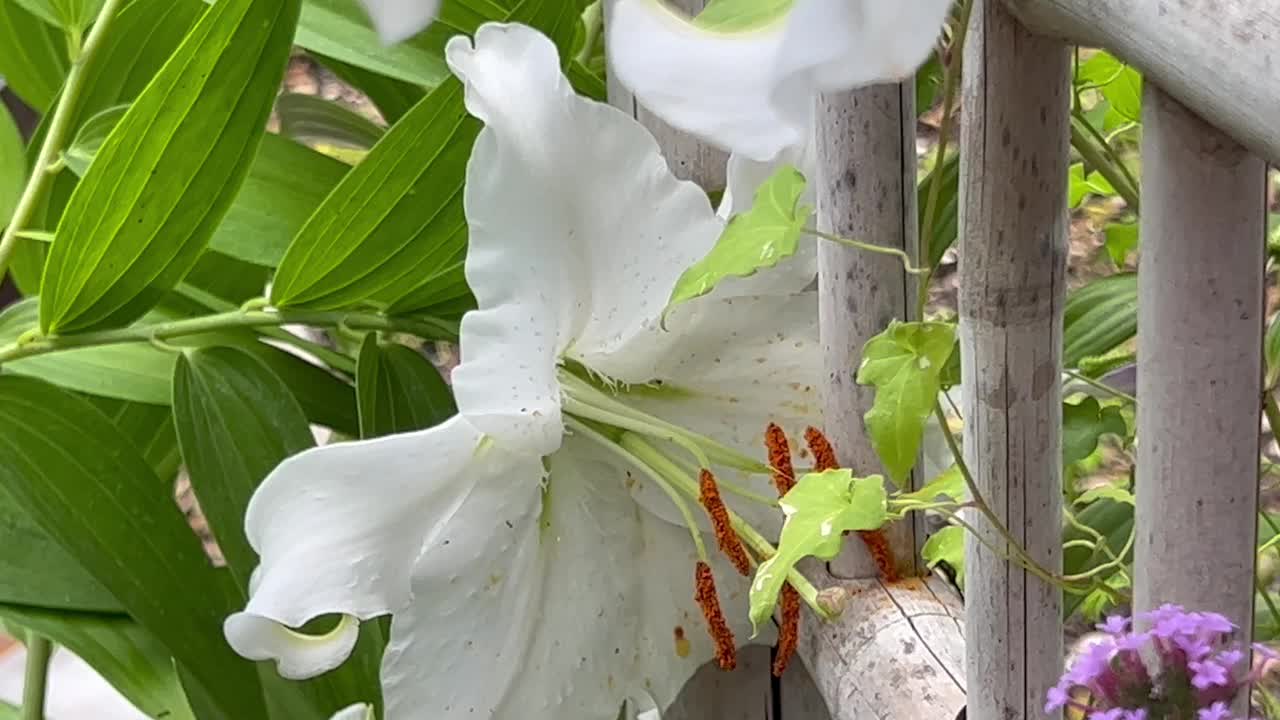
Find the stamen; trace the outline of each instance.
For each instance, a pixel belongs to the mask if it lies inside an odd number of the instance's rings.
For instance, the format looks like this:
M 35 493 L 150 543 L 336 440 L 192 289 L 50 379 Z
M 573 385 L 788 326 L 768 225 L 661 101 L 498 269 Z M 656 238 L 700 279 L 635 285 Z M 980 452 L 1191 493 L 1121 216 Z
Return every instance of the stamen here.
M 700 492 L 700 502 L 706 510 L 711 520 L 715 535 L 720 549 L 733 563 L 736 569 L 744 576 L 750 576 L 751 564 L 744 547 L 732 526 L 728 511 L 719 493 L 714 476 L 708 469 L 702 469 L 699 476 Z
M 882 529 L 857 532 L 875 563 L 880 576 L 887 582 L 895 582 L 900 579 L 892 549 Z M 839 467 L 832 445 L 821 431 L 813 427 L 808 427 L 805 432 L 806 441 L 814 457 L 814 472 L 820 472 L 835 469 Z
M 732 631 L 729 627 L 721 610 L 712 572 L 708 564 L 699 561 L 696 566 L 695 579 L 696 594 L 695 599 L 701 608 L 708 627 L 708 632 L 715 645 L 716 660 L 722 670 L 733 670 L 736 666 L 736 644 Z
M 780 497 L 784 495 L 791 490 L 795 483 L 794 471 L 788 439 L 784 431 L 776 424 L 770 422 L 765 433 L 765 443 L 768 453 L 769 463 L 772 469 L 772 479 Z
M 821 472 L 839 468 L 833 447 L 821 431 L 813 427 L 808 427 L 805 431 L 805 439 L 814 458 L 813 472 Z
M 798 591 L 788 584 L 783 586 L 781 599 L 782 621 L 780 626 L 775 658 L 772 670 L 774 676 L 781 678 L 795 652 L 798 643 L 800 614 L 800 597 Z

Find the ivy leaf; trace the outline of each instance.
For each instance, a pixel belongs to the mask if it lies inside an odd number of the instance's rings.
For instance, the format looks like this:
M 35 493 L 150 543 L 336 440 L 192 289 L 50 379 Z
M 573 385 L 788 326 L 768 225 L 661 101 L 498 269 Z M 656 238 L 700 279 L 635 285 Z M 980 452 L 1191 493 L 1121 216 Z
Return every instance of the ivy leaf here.
M 892 501 L 896 504 L 905 503 L 932 503 L 937 502 L 939 497 L 944 497 L 951 501 L 964 502 L 968 497 L 968 489 L 958 465 L 953 465 L 922 488 L 913 492 L 895 495 Z
M 795 252 L 804 227 L 813 211 L 811 207 L 798 205 L 806 186 L 806 179 L 795 167 L 787 165 L 780 168 L 756 190 L 752 207 L 747 211 L 733 217 L 709 253 L 685 271 L 677 281 L 667 305 L 667 311 L 678 305 L 711 292 L 721 281 L 730 276 L 743 277 L 752 275 L 760 269 L 772 267 Z
M 957 585 L 963 590 L 964 586 L 965 551 L 965 530 L 958 526 L 948 526 L 930 536 L 922 549 L 922 557 L 931 569 L 941 563 L 945 563 L 954 571 Z
M 223 0 L 210 7 L 112 131 L 68 202 L 49 253 L 42 283 L 41 328 L 47 335 L 126 325 L 150 309 L 193 267 L 245 178 L 263 133 L 290 49 L 301 0 Z
M 882 476 L 876 475 L 856 479 L 848 468 L 804 475 L 782 499 L 780 505 L 786 517 L 782 529 L 776 554 L 758 566 L 750 591 L 750 619 L 756 629 L 770 617 L 789 571 L 804 557 L 812 556 L 829 561 L 840 552 L 845 531 L 879 529 L 888 519 L 886 493 Z
M 894 323 L 866 343 L 856 382 L 876 387 L 874 404 L 864 417 L 874 448 L 891 477 L 901 485 L 915 464 L 927 420 L 931 414 L 941 389 L 941 377 L 955 344 L 955 330 L 951 324 L 934 322 Z
M 1129 223 L 1112 223 L 1107 225 L 1105 229 L 1105 246 L 1110 257 L 1117 268 L 1123 268 L 1129 255 L 1139 247 L 1139 227 L 1138 223 Z
M 1127 435 L 1127 426 L 1118 407 L 1110 406 L 1103 407 L 1096 398 L 1087 396 L 1077 404 L 1063 403 L 1063 460 L 1065 464 L 1075 463 L 1088 457 L 1096 450 L 1101 436 L 1105 434 L 1113 434 L 1122 438 Z
M 1105 127 L 1112 128 L 1126 123 L 1141 122 L 1142 76 L 1137 71 L 1119 61 L 1116 57 L 1104 51 L 1098 51 L 1080 67 L 1079 79 L 1097 87 L 1109 103 L 1109 108 L 1105 122 Z

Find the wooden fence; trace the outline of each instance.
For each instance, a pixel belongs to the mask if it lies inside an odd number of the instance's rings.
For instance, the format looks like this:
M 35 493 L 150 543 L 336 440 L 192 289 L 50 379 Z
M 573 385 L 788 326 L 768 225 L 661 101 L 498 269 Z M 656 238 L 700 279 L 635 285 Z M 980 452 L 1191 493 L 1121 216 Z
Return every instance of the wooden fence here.
M 964 363 L 964 453 L 982 492 L 1021 542 L 1048 568 L 1062 567 L 1061 386 L 1071 87 L 1069 43 L 1106 48 L 1144 72 L 1140 299 L 1135 604 L 1139 611 L 1168 601 L 1223 612 L 1247 632 L 1252 627 L 1262 341 L 1266 163 L 1280 164 L 1280 5 L 1270 0 L 975 0 L 968 29 L 961 96 L 960 329 Z M 821 585 L 844 584 L 857 592 L 838 624 L 807 617 L 800 655 L 813 679 L 792 671 L 781 684 L 770 680 L 767 648 L 746 652 L 745 671 L 724 676 L 707 668 L 693 679 L 669 718 L 807 720 L 949 720 L 965 710 L 968 720 L 1042 718 L 1044 693 L 1062 671 L 1061 593 L 969 541 L 966 604 L 934 578 L 888 586 L 878 583 L 857 542 L 829 566 L 805 569 Z M 822 97 L 819 101 L 820 166 L 816 182 L 821 227 L 912 252 L 917 242 L 914 88 L 908 83 Z M 851 381 L 862 345 L 895 317 L 911 319 L 915 289 L 896 261 L 827 245 L 820 254 L 821 328 L 830 386 L 825 389 L 826 426 L 846 464 L 864 468 L 878 465 L 861 423 L 870 395 Z M 609 98 L 653 128 L 678 175 L 717 187 L 723 184 L 724 156 L 664 126 L 615 86 Z M 898 555 L 915 572 L 924 529 L 905 524 L 892 535 Z M 686 11 L 700 10 L 703 0 L 680 0 Z

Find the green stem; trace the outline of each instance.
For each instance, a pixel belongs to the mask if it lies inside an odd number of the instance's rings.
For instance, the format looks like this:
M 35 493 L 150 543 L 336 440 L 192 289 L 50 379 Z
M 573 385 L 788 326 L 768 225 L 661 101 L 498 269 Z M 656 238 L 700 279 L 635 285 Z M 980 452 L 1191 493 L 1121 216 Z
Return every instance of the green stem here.
M 36 210 L 53 177 L 49 170 L 59 159 L 71 127 L 71 121 L 84 89 L 85 70 L 94 58 L 109 30 L 123 0 L 105 0 L 94 24 L 80 51 L 72 60 L 72 64 L 29 178 L 12 216 L 0 238 L 0 278 L 4 274 L 17 243 L 19 231 L 23 230 Z
M 1060 580 L 1056 580 L 1054 574 L 1042 566 L 1024 550 L 1018 541 L 989 507 L 982 495 L 964 459 L 962 451 L 948 427 L 946 416 L 940 402 L 935 400 L 934 413 L 942 428 L 944 438 L 971 495 L 973 506 L 979 510 L 1005 542 L 1022 561 L 1020 565 L 1047 582 L 1058 585 L 1062 584 Z
M 1135 396 L 1129 394 L 1114 388 L 1100 381 L 1096 380 L 1076 371 L 1067 369 L 1063 372 L 1070 377 L 1135 405 L 1137 401 Z
M 1130 209 L 1136 213 L 1140 211 L 1140 197 L 1136 185 L 1130 182 L 1131 175 L 1122 163 L 1112 157 L 1109 143 L 1092 135 L 1097 130 L 1077 111 L 1073 111 L 1071 126 L 1071 138 L 1072 144 L 1089 166 L 1095 169 L 1106 178 L 1124 200 Z
M 628 451 L 663 475 L 675 486 L 693 499 L 699 498 L 699 487 L 680 467 L 650 444 L 641 436 L 633 434 L 629 440 L 624 436 Z M 731 525 L 737 534 L 761 557 L 768 558 L 777 553 L 776 548 L 732 510 L 728 510 Z M 818 590 L 793 566 L 788 572 L 787 580 L 810 607 L 824 619 L 830 620 L 836 616 L 818 604 Z
M 915 267 L 911 266 L 911 258 L 907 253 L 900 249 L 872 244 L 846 238 L 814 229 L 805 229 L 806 232 L 816 237 L 868 252 L 890 255 L 897 257 L 901 260 L 905 272 L 915 275 L 923 275 L 929 272 L 929 268 Z
M 283 310 L 236 310 L 230 312 L 145 325 L 62 336 L 21 337 L 13 344 L 0 348 L 0 363 L 77 348 L 174 339 L 187 336 L 238 328 L 261 328 L 292 324 L 320 326 L 341 326 L 362 330 L 378 330 L 409 333 L 425 338 L 439 338 L 448 326 L 444 321 L 427 318 L 399 318 L 375 314 L 340 311 L 324 312 Z
M 639 469 L 652 479 L 667 495 L 680 513 L 692 537 L 699 559 L 705 563 L 709 563 L 708 555 L 700 530 L 689 506 L 664 476 L 648 464 L 640 460 L 631 450 L 630 446 L 635 436 L 625 432 L 617 443 L 571 415 L 566 417 L 565 422 L 567 427 L 584 436 L 590 437 L 600 445 Z
M 44 713 L 48 672 L 53 646 L 51 640 L 29 631 L 26 634 L 26 660 L 20 720 L 44 720 Z
M 942 182 L 940 169 L 945 162 L 947 150 L 954 123 L 953 107 L 956 89 L 959 84 L 963 50 L 967 35 L 974 0 L 963 0 L 955 36 L 950 51 L 950 59 L 944 79 L 943 94 L 943 112 L 933 173 L 931 177 L 919 239 L 919 252 L 918 265 L 928 266 L 930 257 Z M 926 267 L 926 271 L 917 281 L 917 317 L 923 319 L 928 297 L 928 289 L 932 270 Z

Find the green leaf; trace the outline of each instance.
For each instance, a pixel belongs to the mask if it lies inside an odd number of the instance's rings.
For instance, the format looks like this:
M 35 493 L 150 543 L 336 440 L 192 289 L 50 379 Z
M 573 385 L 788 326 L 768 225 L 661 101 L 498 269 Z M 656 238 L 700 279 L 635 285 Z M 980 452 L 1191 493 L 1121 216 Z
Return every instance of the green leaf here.
M 243 261 L 266 267 L 278 266 L 292 239 L 351 168 L 339 161 L 279 136 L 267 135 L 263 140 L 242 188 L 210 242 L 210 248 Z
M 6 549 L 0 555 L 0 602 L 59 609 L 101 612 L 122 612 L 121 606 L 106 588 L 85 571 L 83 567 L 42 529 L 30 519 L 24 511 L 8 499 L 4 490 L 0 488 L 0 547 Z
M 7 225 L 25 187 L 27 167 L 24 154 L 24 142 L 15 121 L 7 109 L 1 109 L 0 114 L 0 227 Z
M 393 126 L 355 169 L 350 172 L 300 231 L 281 261 L 272 292 L 272 304 L 283 307 L 339 308 L 363 303 L 403 314 L 468 297 L 462 270 L 467 231 L 462 199 L 466 162 L 481 124 L 465 111 L 461 83 L 450 76 Z M 523 0 L 505 19 L 537 28 L 555 40 L 563 53 L 578 25 L 576 4 L 554 0 Z M 471 0 L 465 13 L 460 4 L 445 3 L 438 20 L 420 38 L 450 27 L 472 27 L 480 0 Z M 319 48 L 321 52 L 351 63 L 346 57 Z
M 66 388 L 90 394 L 154 404 L 167 404 L 169 400 L 169 378 L 172 374 L 173 356 L 146 343 L 124 344 L 79 348 L 5 362 L 5 372 L 40 378 Z M 0 345 L 7 345 L 16 341 L 20 335 L 36 327 L 39 313 L 39 298 L 27 298 L 0 312 Z
M 1110 257 L 1117 268 L 1123 268 L 1129 255 L 1137 249 L 1139 244 L 1139 225 L 1135 222 L 1127 223 L 1109 223 L 1105 229 L 1105 245 Z
M 1127 426 L 1118 408 L 1111 406 L 1102 407 L 1096 398 L 1087 395 L 1077 404 L 1063 402 L 1063 460 L 1066 465 L 1082 460 L 1096 451 L 1101 435 L 1112 434 L 1124 438 L 1127 434 Z
M 363 116 L 335 102 L 314 96 L 297 93 L 285 93 L 276 100 L 276 112 L 279 118 L 281 135 L 302 143 L 327 143 L 349 148 L 370 149 L 386 131 Z
M 67 167 L 78 176 L 83 177 L 108 136 L 129 108 L 129 104 L 119 104 L 101 111 L 90 118 L 82 125 L 73 140 L 63 153 L 63 159 Z
M 466 227 L 460 192 L 472 144 L 481 126 L 462 106 L 462 85 L 452 78 L 427 96 L 384 135 L 360 164 L 350 171 L 301 229 L 281 260 L 272 290 L 272 303 L 281 307 L 340 308 L 368 300 L 382 306 L 392 305 L 421 287 L 460 269 L 465 250 Z
M 194 720 L 167 649 L 137 623 L 126 616 L 68 612 L 0 603 L 0 617 L 48 638 L 79 656 L 137 708 L 149 717 L 171 720 Z
M 1111 552 L 1118 555 L 1122 552 L 1134 526 L 1134 505 L 1104 497 L 1086 506 L 1074 515 L 1077 522 L 1102 536 Z M 1109 560 L 1108 556 L 1103 553 L 1095 553 L 1085 546 L 1073 545 L 1063 549 L 1063 572 L 1067 575 L 1081 574 Z M 1069 524 L 1064 530 L 1064 542 L 1087 540 L 1094 542 L 1094 535 Z M 1068 616 L 1079 607 L 1082 600 L 1080 596 L 1069 593 L 1064 595 L 1064 616 Z M 1102 574 L 1099 579 L 1105 579 L 1117 572 L 1113 570 Z M 1131 551 L 1126 558 L 1126 562 L 1132 559 Z
M 779 540 L 777 553 L 759 565 L 750 590 L 750 616 L 755 630 L 771 616 L 788 573 L 803 557 L 812 556 L 829 561 L 841 551 L 845 531 L 879 529 L 888 519 L 886 494 L 883 478 L 877 475 L 856 479 L 848 468 L 805 474 L 779 502 L 785 517 Z
M 117 105 L 130 102 L 144 89 L 207 7 L 201 0 L 133 0 L 119 12 L 108 35 L 90 63 L 84 67 L 81 99 L 70 110 L 68 121 L 69 133 L 73 134 L 83 122 L 97 113 Z M 40 243 L 21 241 L 16 246 L 11 264 L 12 274 L 21 291 L 28 296 L 38 295 L 48 248 Z M 78 183 L 78 177 L 70 171 L 56 175 L 31 221 L 31 226 L 47 229 L 55 228 L 69 199 Z M 47 131 L 48 119 L 47 115 L 29 146 L 29 155 L 37 150 Z
M 729 277 L 747 277 L 762 269 L 772 267 L 795 252 L 804 227 L 813 211 L 811 207 L 798 205 L 806 186 L 805 177 L 793 166 L 787 165 L 780 168 L 757 189 L 750 209 L 731 218 L 721 236 L 708 254 L 685 271 L 675 284 L 665 312 L 682 303 L 710 293 L 720 282 Z
M 1280 314 L 1276 314 L 1271 320 L 1266 332 L 1264 344 L 1265 376 L 1265 387 L 1274 388 L 1280 379 Z
M 315 445 L 307 419 L 288 386 L 255 356 L 230 347 L 212 347 L 185 354 L 176 365 L 174 381 L 174 415 L 182 450 L 192 483 L 213 532 L 243 595 L 248 596 L 251 573 L 259 561 L 244 535 L 243 520 L 251 497 L 262 480 L 283 460 Z M 338 670 L 307 683 L 307 691 L 325 717 L 356 701 L 377 699 L 380 695 L 378 670 L 382 646 L 376 623 L 365 623 L 369 631 L 354 656 Z
M 430 428 L 455 415 L 457 410 L 451 391 L 438 370 L 419 352 L 400 344 L 379 342 L 375 333 L 367 334 L 360 351 L 357 368 L 357 396 L 360 415 L 360 437 L 367 438 Z
M 211 7 L 109 135 L 91 168 L 70 198 L 49 255 L 42 284 L 41 327 L 46 333 L 65 333 L 97 327 L 125 325 L 143 314 L 191 269 L 236 194 L 257 149 L 290 48 L 300 0 L 224 0 Z
M 279 136 L 269 134 L 264 136 L 244 183 L 210 242 L 210 248 L 233 258 L 264 267 L 273 267 L 278 264 L 291 239 L 349 169 L 344 163 Z M 102 142 L 123 115 L 127 105 L 118 105 L 101 112 L 85 123 L 73 144 L 64 154 L 67 166 L 82 176 L 100 148 Z M 197 272 L 204 253 L 191 273 Z M 254 292 L 261 294 L 264 283 Z
M 1141 122 L 1142 77 L 1136 70 L 1124 64 L 1105 51 L 1098 51 L 1080 67 L 1079 79 L 1090 85 L 1097 86 L 1111 106 L 1108 112 L 1107 127 L 1113 127 L 1128 122 Z
M 79 33 L 89 26 L 97 15 L 104 0 L 13 0 L 48 23 L 58 26 L 72 32 Z
M 1116 485 L 1105 485 L 1100 487 L 1093 488 L 1080 495 L 1076 502 L 1083 505 L 1089 504 L 1101 499 L 1106 499 L 1136 507 L 1136 498 L 1130 490 Z
M 0 3 L 0 74 L 26 104 L 43 114 L 49 111 L 67 73 L 69 66 L 63 32 L 31 13 L 13 0 L 5 0 Z
M 181 461 L 171 410 L 168 406 L 133 402 L 87 395 L 86 399 L 108 418 L 121 433 L 127 436 L 159 478 L 168 481 L 176 478 Z
M 927 540 L 922 550 L 922 557 L 930 568 L 934 567 L 941 563 L 945 563 L 954 571 L 957 584 L 963 591 L 964 585 L 965 553 L 965 530 L 958 526 L 948 526 L 931 535 Z
M 914 503 L 933 503 L 942 498 L 957 502 L 963 502 L 967 500 L 969 495 L 967 486 L 958 465 L 953 465 L 940 475 L 918 490 L 908 493 L 895 494 L 891 500 L 896 504 L 905 502 Z
M 932 412 L 941 388 L 941 375 L 955 343 L 955 330 L 951 324 L 932 322 L 904 323 L 893 321 L 885 331 L 867 342 L 857 376 L 857 383 L 875 386 L 876 390 L 873 406 L 865 415 L 866 425 L 876 452 L 893 479 L 902 485 L 916 461 L 926 422 Z
M 221 625 L 234 600 L 223 574 L 211 566 L 198 541 L 173 502 L 169 485 L 159 480 L 146 462 L 109 420 L 88 403 L 41 381 L 3 374 L 0 387 L 0 487 L 119 601 L 126 611 L 166 646 L 172 655 L 190 671 L 231 716 L 251 720 L 266 718 L 255 665 L 234 655 L 222 637 Z
M 925 216 L 932 185 L 936 176 L 940 185 L 932 235 L 929 246 L 929 267 L 936 267 L 941 261 L 945 253 L 956 241 L 958 228 L 959 174 L 959 153 L 951 153 L 919 181 L 917 191 L 918 219 L 920 232 L 924 232 Z
M 0 702 L 0 720 L 21 720 L 19 707 L 1 699 Z
M 234 347 L 209 347 L 182 354 L 175 367 L 173 385 L 173 412 L 183 458 L 195 491 L 229 567 L 242 591 L 247 592 L 250 574 L 257 564 L 257 557 L 244 535 L 243 520 L 248 501 L 260 482 L 281 460 L 315 445 L 304 413 L 290 390 L 261 360 Z
M 1075 367 L 1083 358 L 1103 356 L 1136 336 L 1138 291 L 1136 273 L 1121 273 L 1095 280 L 1071 293 L 1064 309 L 1063 360 L 1065 367 Z
M 728 33 L 755 30 L 771 25 L 781 20 L 794 4 L 794 0 L 710 0 L 704 9 L 693 21 L 695 25 L 704 29 Z

